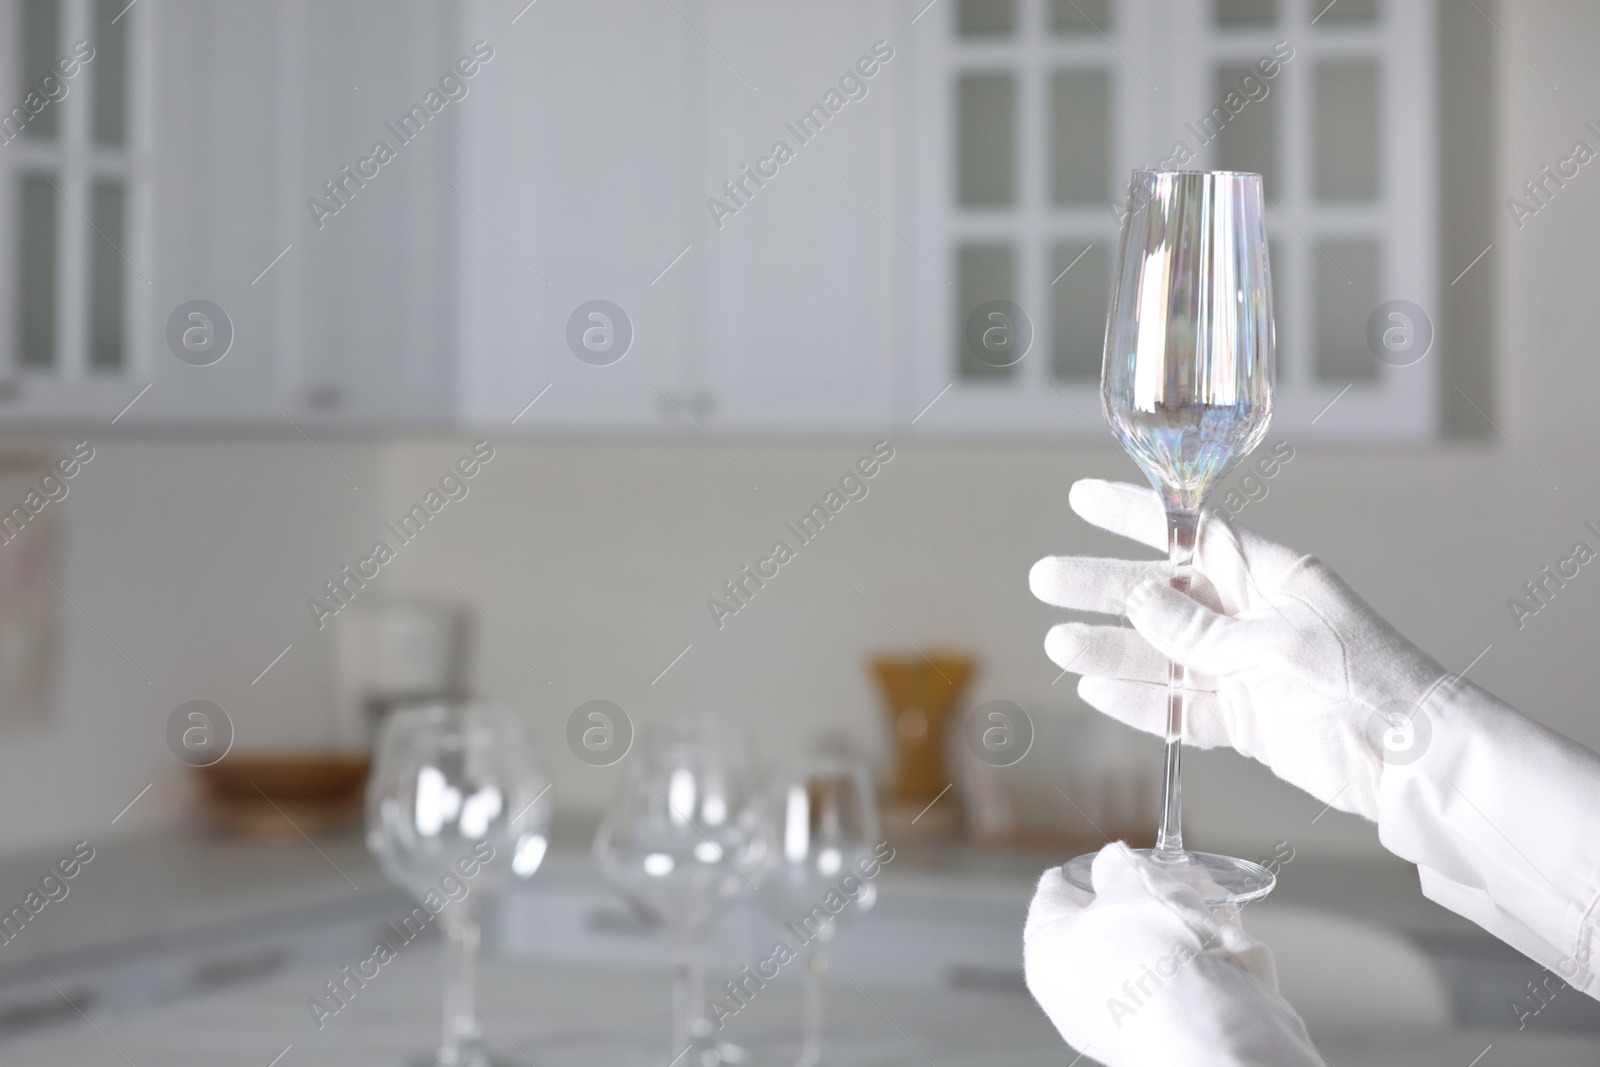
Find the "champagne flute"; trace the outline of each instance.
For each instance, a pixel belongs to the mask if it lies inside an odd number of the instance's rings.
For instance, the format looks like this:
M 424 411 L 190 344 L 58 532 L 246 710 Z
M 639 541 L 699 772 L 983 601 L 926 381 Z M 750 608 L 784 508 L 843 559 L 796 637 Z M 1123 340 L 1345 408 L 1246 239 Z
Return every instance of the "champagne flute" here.
M 724 721 L 708 716 L 671 721 L 652 733 L 632 768 L 624 790 L 600 825 L 593 851 L 602 875 L 660 919 L 674 948 L 672 1050 L 662 1059 L 690 1067 L 712 1067 L 746 1060 L 746 1050 L 718 1038 L 707 1010 L 705 946 L 719 913 L 736 898 L 755 894 L 766 861 L 767 835 L 757 769 L 742 733 Z
M 442 1041 L 436 1055 L 420 1062 L 436 1067 L 492 1067 L 476 1000 L 476 961 L 483 899 L 514 877 L 530 877 L 544 859 L 550 810 L 549 783 L 515 719 L 502 709 L 483 703 L 444 701 L 399 708 L 389 713 L 381 731 L 367 797 L 367 843 L 390 878 L 415 894 L 438 917 L 445 935 Z
M 1161 496 L 1166 509 L 1172 587 L 1188 592 L 1201 509 L 1212 487 L 1262 440 L 1271 418 L 1275 339 L 1261 175 L 1247 173 L 1135 170 L 1131 178 L 1106 335 L 1102 380 L 1103 411 L 1115 435 Z M 1238 904 L 1262 897 L 1272 890 L 1275 877 L 1262 866 L 1242 859 L 1184 850 L 1181 826 L 1181 747 L 1186 715 L 1186 669 L 1176 662 L 1170 663 L 1163 798 L 1156 846 L 1145 853 L 1200 889 L 1208 903 Z M 1092 892 L 1092 853 L 1069 860 L 1064 869 L 1069 881 Z
M 772 861 L 761 889 L 768 912 L 804 943 L 802 949 L 805 979 L 801 1050 L 796 1067 L 818 1067 L 823 1062 L 821 1042 L 827 951 L 840 926 L 873 908 L 878 890 L 868 874 L 875 874 L 879 863 L 871 857 L 879 839 L 876 803 L 869 773 L 861 762 L 833 756 L 815 756 L 801 761 L 777 780 L 771 820 Z

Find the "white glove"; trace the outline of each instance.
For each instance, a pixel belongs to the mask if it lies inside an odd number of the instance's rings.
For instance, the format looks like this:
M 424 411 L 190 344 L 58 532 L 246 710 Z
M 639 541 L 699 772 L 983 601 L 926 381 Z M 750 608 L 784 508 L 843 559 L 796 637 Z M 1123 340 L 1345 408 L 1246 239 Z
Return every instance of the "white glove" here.
M 1023 931 L 1025 973 L 1029 990 L 1066 1040 L 1082 1053 L 1112 1067 L 1161 1065 L 1218 1067 L 1323 1065 L 1296 1011 L 1279 995 L 1271 952 L 1222 911 L 1221 919 L 1206 908 L 1197 890 L 1165 874 L 1158 865 L 1117 842 L 1103 847 L 1093 864 L 1094 895 L 1072 887 L 1056 867 L 1043 873 Z
M 1168 563 L 1051 556 L 1033 565 L 1029 582 L 1036 597 L 1059 607 L 1126 615 L 1136 628 L 1068 622 L 1051 629 L 1044 647 L 1060 667 L 1083 675 L 1078 692 L 1090 705 L 1135 728 L 1163 736 L 1166 730 L 1168 657 L 1188 667 L 1190 699 L 1184 742 L 1203 749 L 1225 744 L 1266 764 L 1279 776 L 1335 807 L 1376 820 L 1383 746 L 1408 742 L 1406 713 L 1446 676 L 1444 669 L 1397 633 L 1324 564 L 1231 524 L 1224 516 L 1208 510 L 1201 521 L 1195 556 L 1195 600 L 1170 586 Z M 1154 490 L 1092 479 L 1076 482 L 1069 497 L 1072 508 L 1091 523 L 1158 549 L 1167 547 L 1165 511 Z
M 1382 844 L 1419 867 L 1423 894 L 1479 924 L 1592 996 L 1600 995 L 1600 836 L 1584 831 L 1600 806 L 1600 756 L 1534 722 L 1481 689 L 1447 673 L 1384 622 L 1326 566 L 1207 513 L 1197 539 L 1194 593 L 1204 604 L 1169 587 L 1166 563 L 1065 557 L 1041 559 L 1029 575 L 1034 594 L 1055 605 L 1103 613 L 1126 613 L 1136 629 L 1068 622 L 1051 629 L 1045 648 L 1057 665 L 1084 675 L 1078 691 L 1090 704 L 1131 726 L 1164 735 L 1168 655 L 1189 667 L 1189 716 L 1184 741 L 1201 748 L 1228 744 L 1329 804 L 1377 820 Z M 1073 486 L 1070 505 L 1086 520 L 1154 548 L 1165 548 L 1164 511 L 1154 491 L 1087 479 Z

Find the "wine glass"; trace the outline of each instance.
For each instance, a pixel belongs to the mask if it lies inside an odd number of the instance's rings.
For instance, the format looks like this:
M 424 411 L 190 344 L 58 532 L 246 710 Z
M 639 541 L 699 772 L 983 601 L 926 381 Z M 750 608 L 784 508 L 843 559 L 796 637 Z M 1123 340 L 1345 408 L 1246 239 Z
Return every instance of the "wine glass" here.
M 475 976 L 483 899 L 514 878 L 531 877 L 545 856 L 550 808 L 547 778 L 516 720 L 502 708 L 475 702 L 441 701 L 398 708 L 387 715 L 378 740 L 376 758 L 367 793 L 367 843 L 389 877 L 419 897 L 426 912 L 437 916 L 445 934 L 442 1042 L 435 1056 L 420 1062 L 437 1067 L 488 1067 L 492 1064 L 476 1005 Z M 407 926 L 421 922 L 415 911 Z
M 762 888 L 763 901 L 772 917 L 786 924 L 787 932 L 801 941 L 805 980 L 801 1052 L 796 1067 L 817 1067 L 823 1062 L 821 1048 L 824 988 L 828 949 L 839 927 L 871 909 L 877 899 L 874 877 L 879 865 L 872 852 L 880 840 L 876 807 L 870 775 L 861 762 L 835 756 L 816 756 L 799 762 L 778 778 L 770 811 L 771 860 Z
M 1275 339 L 1261 175 L 1250 173 L 1135 170 L 1131 178 L 1106 335 L 1102 380 L 1103 410 L 1113 432 L 1162 497 L 1166 509 L 1172 587 L 1188 592 L 1201 508 L 1212 487 L 1260 442 L 1269 424 L 1273 396 Z M 1210 904 L 1237 904 L 1263 897 L 1274 888 L 1274 876 L 1255 862 L 1183 849 L 1181 825 L 1181 745 L 1186 716 L 1186 669 L 1176 662 L 1170 663 L 1163 798 L 1156 846 L 1144 853 L 1197 887 Z M 1092 891 L 1090 853 L 1067 862 L 1065 874 L 1075 885 Z
M 718 914 L 733 900 L 756 893 L 768 849 L 763 799 L 751 752 L 741 732 L 722 720 L 707 716 L 672 721 L 651 733 L 632 767 L 623 791 L 598 829 L 593 851 L 602 875 L 661 920 L 674 949 L 672 1063 L 682 1059 L 686 1067 L 711 1067 L 745 1060 L 742 1048 L 718 1039 L 707 1012 L 705 945 Z

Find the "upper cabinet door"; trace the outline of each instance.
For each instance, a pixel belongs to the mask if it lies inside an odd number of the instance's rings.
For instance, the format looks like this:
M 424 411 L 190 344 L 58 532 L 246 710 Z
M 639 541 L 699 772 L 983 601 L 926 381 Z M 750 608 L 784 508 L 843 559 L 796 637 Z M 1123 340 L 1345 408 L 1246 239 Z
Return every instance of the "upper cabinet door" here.
M 149 66 L 154 14 L 149 9 L 133 15 L 103 0 L 6 0 L 0 3 L 0 81 L 7 97 L 0 116 L 0 294 L 0 415 L 9 425 L 113 418 L 146 381 L 148 317 L 158 273 L 149 219 L 153 155 L 150 86 L 139 77 Z
M 689 199 L 693 212 L 687 274 L 693 282 L 698 319 L 690 331 L 691 373 L 712 399 L 711 425 L 728 433 L 865 433 L 885 425 L 892 415 L 896 359 L 896 272 L 906 224 L 896 163 L 897 125 L 915 74 L 904 49 L 914 27 L 889 4 L 827 0 L 803 5 L 678 4 L 697 32 L 690 42 L 690 141 L 697 146 Z
M 1263 174 L 1278 343 L 1274 433 L 1302 439 L 1424 442 L 1435 434 L 1439 359 L 1426 359 L 1434 333 L 1427 307 L 1437 302 L 1432 4 L 1376 0 L 953 0 L 931 6 L 919 22 L 915 129 L 916 226 L 907 233 L 924 257 L 911 265 L 914 297 L 904 321 L 916 332 L 915 385 L 919 433 L 935 435 L 1086 437 L 1104 433 L 1098 386 L 1106 316 L 1130 169 L 1250 171 Z
M 120 425 L 247 424 L 282 427 L 323 422 L 415 425 L 442 422 L 451 411 L 449 233 L 444 169 L 453 154 L 459 94 L 442 83 L 458 53 L 456 18 L 446 5 L 355 0 L 328 5 L 292 0 L 265 5 L 156 0 L 134 5 L 107 0 L 14 0 L 0 5 L 4 64 L 34 83 L 55 76 L 56 95 L 0 161 L 0 237 L 17 253 L 0 270 L 0 340 L 6 388 L 24 417 L 47 421 L 116 420 Z
M 616 435 L 857 435 L 895 424 L 921 436 L 1089 436 L 1102 432 L 1097 378 L 1126 174 L 1134 166 L 1262 171 L 1266 179 L 1279 346 L 1277 429 L 1329 440 L 1429 440 L 1439 386 L 1427 308 L 1435 299 L 1433 30 L 1428 5 L 1366 0 L 978 0 L 826 0 L 779 4 L 620 0 L 589 4 L 492 0 L 276 0 L 269 4 L 172 0 L 0 0 L 0 83 L 21 87 L 23 106 L 0 119 L 0 417 L 18 425 L 117 417 L 122 424 L 453 426 Z
M 918 433 L 925 436 L 1092 436 L 1102 430 L 1098 375 L 1126 178 L 1159 136 L 1149 115 L 1156 90 L 1140 73 L 1157 70 L 1160 14 L 1151 4 L 1117 0 L 959 0 L 931 8 L 920 22 L 915 154 L 919 183 L 916 238 L 929 260 L 916 273 L 910 314 L 918 340 L 914 385 Z
M 423 426 L 446 423 L 454 409 L 451 331 L 454 194 L 447 182 L 477 88 L 493 68 L 480 62 L 452 4 L 426 0 L 347 0 L 334 4 L 303 0 L 298 9 L 275 0 L 287 17 L 279 17 L 276 37 L 282 73 L 279 89 L 282 152 L 274 201 L 280 240 L 267 254 L 285 256 L 254 287 L 276 280 L 279 308 L 290 320 L 276 371 L 277 399 L 286 412 L 343 424 Z
M 685 83 L 697 75 L 684 68 L 685 38 L 694 34 L 669 2 L 597 4 L 468 4 L 466 38 L 486 41 L 494 50 L 463 109 L 466 122 L 455 183 L 457 337 L 461 413 L 473 426 L 612 432 L 691 432 L 679 410 L 698 421 L 704 402 L 685 387 L 680 356 L 691 329 L 687 278 L 704 250 L 684 235 L 691 212 L 685 137 Z

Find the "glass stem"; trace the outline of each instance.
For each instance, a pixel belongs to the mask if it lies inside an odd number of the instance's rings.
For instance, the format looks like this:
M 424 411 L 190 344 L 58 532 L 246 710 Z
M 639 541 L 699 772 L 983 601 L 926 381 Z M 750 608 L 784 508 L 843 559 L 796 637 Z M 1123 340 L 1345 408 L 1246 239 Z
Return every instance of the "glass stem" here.
M 445 935 L 443 951 L 444 977 L 442 1039 L 438 1058 L 441 1067 L 480 1067 L 488 1062 L 480 1017 L 475 1007 L 477 958 L 480 941 L 480 927 L 476 911 L 464 901 L 453 905 L 443 913 L 441 919 Z
M 1185 728 L 1186 712 L 1186 668 L 1176 661 L 1169 661 L 1168 713 L 1162 806 L 1154 856 L 1157 861 L 1177 861 L 1183 853 L 1181 817 L 1181 743 Z M 1193 560 L 1199 516 L 1196 512 L 1169 508 L 1167 512 L 1169 555 L 1172 587 L 1186 594 L 1191 589 Z
M 818 945 L 807 953 L 803 1014 L 803 1029 L 802 1044 L 798 1067 L 817 1067 L 822 1061 L 821 1049 L 824 999 L 824 982 L 828 965 L 827 948 Z
M 678 946 L 673 969 L 673 1046 L 672 1055 L 677 1056 L 693 1043 L 703 1040 L 711 1029 L 704 1013 L 707 997 L 704 942 L 691 938 Z

